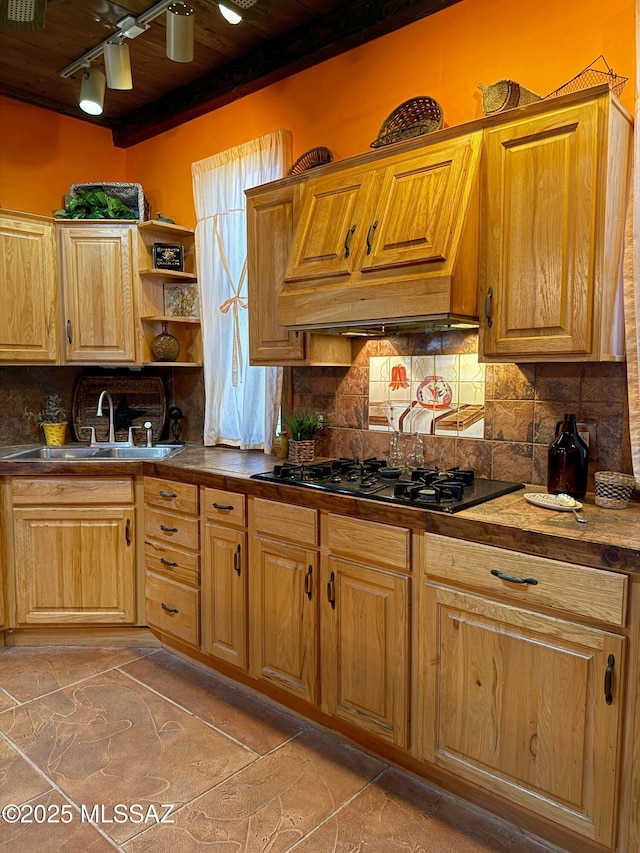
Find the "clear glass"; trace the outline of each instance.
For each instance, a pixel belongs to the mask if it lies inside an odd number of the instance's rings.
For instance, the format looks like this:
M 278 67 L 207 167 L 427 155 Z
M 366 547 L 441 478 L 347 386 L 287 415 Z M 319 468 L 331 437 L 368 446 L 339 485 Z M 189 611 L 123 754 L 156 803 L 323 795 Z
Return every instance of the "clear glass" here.
M 402 467 L 404 462 L 404 455 L 401 447 L 400 434 L 398 431 L 393 431 L 390 437 L 389 460 L 389 467 Z

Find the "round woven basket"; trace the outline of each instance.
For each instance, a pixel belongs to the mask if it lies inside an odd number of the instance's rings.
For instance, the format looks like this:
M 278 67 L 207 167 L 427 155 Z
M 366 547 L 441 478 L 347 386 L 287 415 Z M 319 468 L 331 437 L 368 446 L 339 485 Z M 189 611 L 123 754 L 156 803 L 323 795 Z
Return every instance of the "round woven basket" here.
M 333 161 L 333 153 L 327 147 L 319 146 L 306 152 L 298 158 L 288 171 L 288 175 L 296 175 L 318 166 L 327 164 Z
M 597 506 L 613 509 L 624 509 L 627 505 L 635 485 L 635 478 L 631 475 L 615 472 L 601 471 L 594 474 L 595 485 L 595 502 Z
M 408 100 L 399 105 L 385 120 L 376 139 L 370 144 L 370 148 L 377 148 L 406 139 L 430 133 L 443 127 L 443 110 L 436 100 L 430 97 L 420 96 Z

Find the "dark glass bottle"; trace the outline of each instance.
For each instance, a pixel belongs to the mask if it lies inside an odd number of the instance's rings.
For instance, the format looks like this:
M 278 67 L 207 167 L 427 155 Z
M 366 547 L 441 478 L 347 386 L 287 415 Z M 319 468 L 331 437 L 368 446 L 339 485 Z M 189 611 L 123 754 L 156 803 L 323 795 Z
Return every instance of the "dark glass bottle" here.
M 587 486 L 588 462 L 588 447 L 578 434 L 575 414 L 564 414 L 564 421 L 559 421 L 556 426 L 556 437 L 550 446 L 548 452 L 548 493 L 553 494 L 565 493 L 577 499 L 585 497 Z

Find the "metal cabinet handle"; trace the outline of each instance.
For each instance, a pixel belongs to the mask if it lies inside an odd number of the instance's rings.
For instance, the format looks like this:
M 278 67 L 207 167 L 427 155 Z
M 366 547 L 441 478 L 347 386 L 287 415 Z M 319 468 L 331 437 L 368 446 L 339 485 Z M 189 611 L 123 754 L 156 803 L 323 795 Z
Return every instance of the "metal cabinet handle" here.
M 350 246 L 351 240 L 356 229 L 355 223 L 347 232 L 344 243 L 345 258 L 348 258 L 350 255 Z
M 375 230 L 379 224 L 377 220 L 372 223 L 368 231 L 366 240 L 367 248 L 366 253 L 367 255 L 371 254 L 372 250 L 372 241 Z
M 311 564 L 310 564 L 306 573 L 304 582 L 305 586 L 305 593 L 310 601 L 312 598 L 312 574 L 313 568 Z
M 615 658 L 613 654 L 608 655 L 607 667 L 605 673 L 604 686 L 605 700 L 608 705 L 612 704 L 613 700 L 612 689 L 613 675 L 613 671 L 615 664 Z
M 168 527 L 162 524 L 160 524 L 160 529 L 165 532 L 178 532 L 178 528 L 174 527 Z
M 125 541 L 127 546 L 131 546 L 131 520 L 126 518 L 125 529 Z
M 163 565 L 170 567 L 177 567 L 179 564 L 176 562 L 170 561 L 166 559 L 162 557 L 161 556 L 160 561 Z
M 241 574 L 241 547 L 239 544 L 233 556 L 233 565 L 234 569 L 238 576 L 242 575 Z
M 327 598 L 333 609 L 335 609 L 335 576 L 334 572 L 331 572 L 329 580 L 327 583 Z
M 534 578 L 520 578 L 504 574 L 496 569 L 492 569 L 491 572 L 492 575 L 501 579 L 512 583 L 521 584 L 537 585 L 538 581 Z
M 492 304 L 493 290 L 491 286 L 487 292 L 485 303 L 485 314 L 487 322 L 488 327 L 492 327 L 493 322 L 491 314 Z
M 213 502 L 212 506 L 216 509 L 222 511 L 230 511 L 234 510 L 234 505 L 224 505 Z
M 66 328 L 66 332 L 69 345 L 70 344 L 72 344 L 71 326 L 71 322 L 69 318 L 67 321 Z
M 161 490 L 160 489 L 159 493 L 161 497 L 173 499 L 177 497 L 177 493 L 168 492 Z M 136 427 L 139 428 L 143 428 L 141 427 Z
M 173 608 L 169 606 L 163 602 L 161 602 L 161 606 L 164 611 L 171 613 L 179 613 L 179 609 L 175 608 Z

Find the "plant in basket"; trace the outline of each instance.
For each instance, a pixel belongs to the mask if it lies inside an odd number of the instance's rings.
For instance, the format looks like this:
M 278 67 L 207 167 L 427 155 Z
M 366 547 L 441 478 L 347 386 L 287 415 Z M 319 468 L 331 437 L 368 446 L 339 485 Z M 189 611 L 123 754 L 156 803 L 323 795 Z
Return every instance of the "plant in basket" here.
M 38 413 L 25 409 L 23 414 L 28 421 L 42 427 L 44 431 L 46 444 L 52 446 L 58 446 L 63 445 L 68 421 L 68 412 L 64 405 L 61 397 L 57 394 L 50 394 L 46 396 L 43 409 Z
M 312 461 L 315 455 L 315 437 L 324 427 L 327 421 L 324 415 L 308 410 L 293 410 L 283 417 L 284 424 L 290 432 L 291 438 L 289 442 L 289 460 L 297 464 Z

